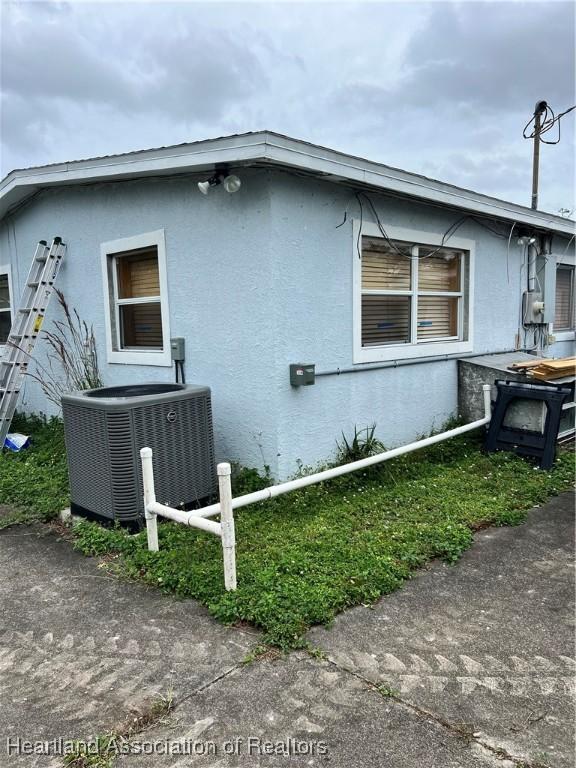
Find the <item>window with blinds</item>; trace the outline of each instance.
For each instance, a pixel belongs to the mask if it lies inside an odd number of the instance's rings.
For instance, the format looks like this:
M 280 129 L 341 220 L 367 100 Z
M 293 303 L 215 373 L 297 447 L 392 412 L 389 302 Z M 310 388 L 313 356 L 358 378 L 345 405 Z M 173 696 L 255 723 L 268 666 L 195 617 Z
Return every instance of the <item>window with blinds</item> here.
M 555 313 L 554 326 L 554 330 L 571 330 L 575 328 L 576 324 L 575 319 L 574 296 L 574 267 L 568 266 L 559 266 L 556 271 Z
M 8 277 L 8 273 L 0 273 L 0 344 L 6 343 L 10 332 L 11 324 L 11 302 Z
M 163 340 L 159 269 L 157 248 L 153 247 L 114 255 L 115 289 L 115 300 L 119 349 L 163 349 Z
M 361 289 L 361 341 L 363 347 L 398 344 L 408 344 L 463 339 L 463 330 L 465 253 L 446 248 L 440 249 L 375 238 L 362 237 Z

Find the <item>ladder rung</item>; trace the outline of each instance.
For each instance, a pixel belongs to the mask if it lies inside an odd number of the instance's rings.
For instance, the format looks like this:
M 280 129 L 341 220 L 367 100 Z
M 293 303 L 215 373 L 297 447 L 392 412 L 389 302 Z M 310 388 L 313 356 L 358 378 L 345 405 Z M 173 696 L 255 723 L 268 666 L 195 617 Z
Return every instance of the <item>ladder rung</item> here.
M 16 320 L 8 337 L 8 342 L 11 347 L 4 359 L 0 359 L 0 369 L 3 373 L 0 377 L 0 451 L 2 450 L 4 439 L 14 413 L 25 376 L 28 369 L 28 358 L 31 358 L 35 343 L 44 318 L 46 306 L 49 302 L 53 289 L 53 285 L 66 249 L 60 238 L 54 238 L 49 249 L 45 241 L 39 241 L 25 284 L 24 303 L 32 302 L 31 306 L 18 306 L 17 313 L 21 320 Z M 44 307 L 38 304 L 39 300 L 44 301 Z M 26 340 L 24 350 L 22 340 Z

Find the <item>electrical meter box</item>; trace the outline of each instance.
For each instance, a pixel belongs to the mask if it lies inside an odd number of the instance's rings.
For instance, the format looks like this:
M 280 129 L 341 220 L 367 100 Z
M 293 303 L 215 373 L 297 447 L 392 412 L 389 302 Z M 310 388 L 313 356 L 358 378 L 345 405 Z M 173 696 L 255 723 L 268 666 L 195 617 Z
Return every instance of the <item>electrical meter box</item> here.
M 289 368 L 290 372 L 290 384 L 295 387 L 306 385 L 313 385 L 315 382 L 315 364 L 300 364 L 290 364 Z
M 540 324 L 544 323 L 544 305 L 542 293 L 534 291 L 526 291 L 523 295 L 523 325 L 534 324 Z
M 175 337 L 170 340 L 171 355 L 172 361 L 177 361 L 184 362 L 185 358 L 185 339 L 182 337 Z

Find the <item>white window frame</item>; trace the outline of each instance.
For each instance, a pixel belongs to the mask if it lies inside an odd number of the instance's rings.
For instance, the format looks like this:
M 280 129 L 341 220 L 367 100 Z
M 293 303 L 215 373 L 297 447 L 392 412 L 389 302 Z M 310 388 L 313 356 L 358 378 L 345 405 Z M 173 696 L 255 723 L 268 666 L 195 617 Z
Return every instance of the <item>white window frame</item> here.
M 362 237 L 383 238 L 382 233 L 377 224 L 354 219 L 353 224 L 353 363 L 357 364 L 415 358 L 440 357 L 450 354 L 458 354 L 473 351 L 473 315 L 475 240 L 459 237 L 450 237 L 445 246 L 450 249 L 466 251 L 468 255 L 467 318 L 459 314 L 459 328 L 467 327 L 467 338 L 459 340 L 442 338 L 436 341 L 406 342 L 367 347 L 362 347 L 362 264 L 358 252 Z M 425 247 L 438 247 L 442 245 L 442 233 L 435 233 L 386 225 L 386 232 L 391 240 L 415 243 Z M 464 291 L 465 263 L 461 267 L 461 279 Z M 411 291 L 399 293 L 412 294 L 415 278 L 413 273 Z M 412 327 L 415 323 L 414 318 L 417 310 L 412 309 Z M 416 330 L 413 326 L 411 338 L 416 339 Z M 460 301 L 460 314 L 463 310 L 464 302 Z
M 171 358 L 168 295 L 165 240 L 164 229 L 107 242 L 101 244 L 101 260 L 104 295 L 107 359 L 110 363 L 171 367 L 172 363 Z M 119 334 L 119 326 L 117 292 L 117 273 L 115 265 L 115 255 L 156 246 L 158 260 L 161 316 L 163 345 L 162 350 L 144 349 L 119 349 L 120 339 L 113 337 L 115 333 Z M 111 311 L 117 314 L 112 323 Z M 121 303 L 130 303 L 129 299 Z
M 571 254 L 564 254 L 560 255 L 557 255 L 554 271 L 554 305 L 555 307 L 556 284 L 556 276 L 558 268 L 565 267 L 570 267 L 574 270 L 573 277 L 573 285 L 576 285 L 576 257 Z M 552 323 L 552 331 L 555 338 L 556 342 L 576 340 L 576 329 L 571 329 L 555 331 Z
M 14 294 L 13 289 L 11 269 L 11 265 L 0 265 L 0 275 L 7 275 L 8 279 L 8 287 L 10 299 L 10 305 L 9 309 L 11 325 L 13 324 L 14 320 Z M 1 341 L 0 342 L 0 355 L 6 347 L 6 343 Z M 1 311 L 6 312 L 6 309 Z

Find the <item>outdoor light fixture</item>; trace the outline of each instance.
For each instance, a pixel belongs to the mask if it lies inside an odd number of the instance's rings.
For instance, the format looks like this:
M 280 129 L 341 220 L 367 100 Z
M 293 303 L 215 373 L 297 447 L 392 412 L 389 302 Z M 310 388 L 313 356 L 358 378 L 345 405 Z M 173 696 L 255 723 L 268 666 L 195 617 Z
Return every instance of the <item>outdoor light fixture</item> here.
M 536 238 L 530 236 L 524 235 L 518 238 L 518 245 L 524 246 L 533 244 L 536 242 Z
M 239 190 L 241 186 L 241 181 L 239 177 L 235 175 L 229 175 L 224 178 L 223 183 L 224 188 L 227 192 L 231 194 Z
M 197 185 L 199 190 L 202 194 L 207 195 L 211 187 L 217 186 L 222 183 L 225 191 L 231 194 L 238 191 L 241 186 L 241 181 L 239 177 L 235 175 L 230 175 L 225 171 L 218 171 L 206 181 L 199 182 Z

